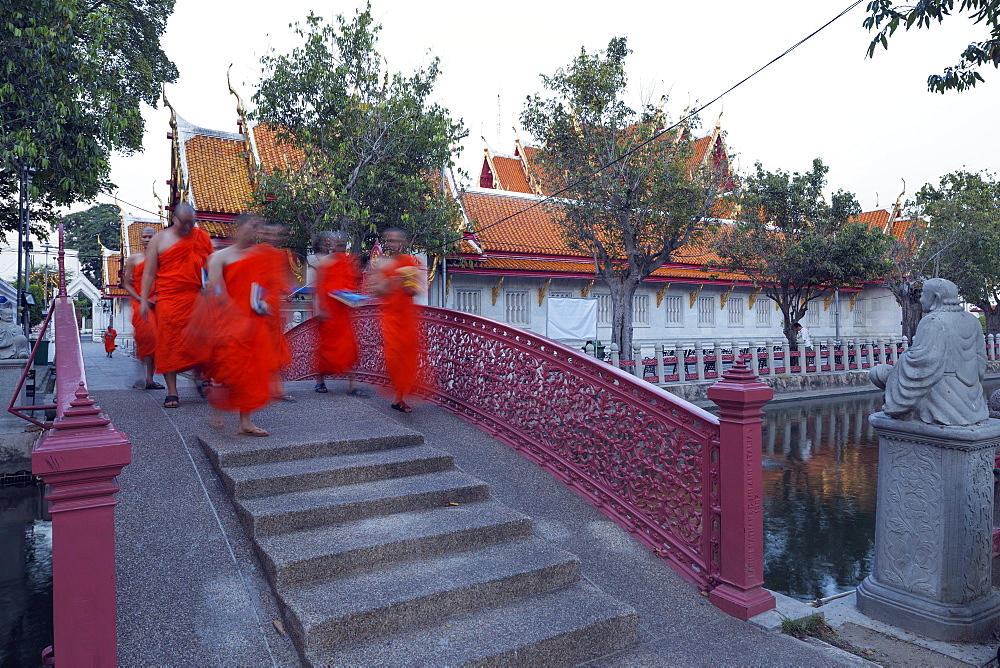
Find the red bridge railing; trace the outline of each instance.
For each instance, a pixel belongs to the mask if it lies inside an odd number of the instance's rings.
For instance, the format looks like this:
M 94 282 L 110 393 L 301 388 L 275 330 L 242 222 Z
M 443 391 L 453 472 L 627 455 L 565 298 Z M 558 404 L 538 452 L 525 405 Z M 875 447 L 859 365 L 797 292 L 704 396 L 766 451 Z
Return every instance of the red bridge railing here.
M 59 227 L 59 289 L 51 314 L 55 325 L 56 393 L 56 417 L 51 428 L 37 441 L 32 454 L 32 471 L 51 488 L 46 497 L 52 518 L 53 598 L 54 646 L 47 649 L 49 663 L 54 647 L 59 664 L 67 666 L 116 666 L 117 660 L 114 519 L 115 495 L 119 488 L 115 478 L 131 460 L 131 444 L 122 432 L 117 430 L 88 394 L 78 326 L 72 300 L 67 294 L 64 265 L 63 228 Z
M 773 596 L 763 588 L 763 543 L 760 409 L 774 393 L 742 364 L 725 373 L 708 395 L 721 406 L 719 418 L 631 375 L 546 338 L 484 318 L 428 306 L 421 313 L 426 352 L 418 395 L 478 426 L 533 460 L 640 540 L 723 609 L 743 619 L 775 607 Z M 358 379 L 373 384 L 388 385 L 376 308 L 356 309 L 355 329 L 360 349 Z M 318 337 L 314 320 L 308 320 L 287 333 L 294 360 L 285 374 L 289 381 L 307 378 L 313 374 L 312 358 Z

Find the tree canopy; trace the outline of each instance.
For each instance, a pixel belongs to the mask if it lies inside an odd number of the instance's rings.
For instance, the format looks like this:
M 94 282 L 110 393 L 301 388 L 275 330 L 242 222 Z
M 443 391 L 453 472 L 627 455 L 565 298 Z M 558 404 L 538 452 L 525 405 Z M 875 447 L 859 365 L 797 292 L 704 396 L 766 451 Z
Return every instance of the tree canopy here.
M 100 286 L 102 282 L 102 246 L 116 251 L 120 251 L 120 211 L 117 205 L 110 204 L 100 204 L 84 211 L 66 215 L 63 219 L 66 247 L 78 250 L 82 273 L 96 286 Z
M 256 118 L 277 128 L 279 142 L 298 149 L 296 160 L 259 177 L 255 204 L 269 219 L 289 225 L 292 244 L 302 246 L 320 230 L 342 230 L 349 234 L 355 251 L 368 247 L 380 228 L 395 226 L 408 230 L 415 244 L 434 248 L 456 238 L 454 228 L 458 213 L 455 201 L 442 190 L 442 169 L 452 167 L 452 146 L 467 134 L 460 120 L 452 120 L 447 109 L 429 100 L 441 68 L 437 57 L 409 74 L 389 72 L 376 48 L 381 26 L 374 21 L 369 7 L 349 20 L 340 14 L 332 24 L 313 14 L 293 28 L 304 43 L 285 56 L 272 51 L 262 59 L 264 74 L 254 100 L 257 106 Z
M 880 279 L 890 271 L 887 255 L 891 239 L 881 231 L 852 220 L 861 210 L 853 194 L 842 190 L 833 193 L 828 204 L 823 195 L 828 167 L 817 157 L 809 172 L 768 171 L 758 162 L 754 173 L 745 178 L 738 193 L 740 213 L 736 222 L 721 229 L 715 249 L 728 267 L 746 274 L 760 286 L 764 295 L 776 302 L 783 315 L 784 332 L 790 344 L 796 342 L 793 327 L 807 312 L 809 303 L 827 290 Z
M 560 223 L 568 246 L 594 256 L 598 275 L 609 287 L 612 305 L 612 341 L 618 345 L 623 359 L 632 359 L 632 299 L 639 284 L 671 259 L 671 254 L 704 230 L 724 177 L 714 169 L 714 162 L 692 164 L 691 118 L 689 125 L 665 134 L 666 121 L 662 107 L 646 103 L 634 110 L 626 102 L 625 60 L 630 52 L 625 37 L 611 39 L 606 49 L 589 54 L 584 47 L 569 65 L 541 78 L 547 94 L 530 96 L 521 115 L 523 125 L 543 147 L 535 161 L 549 187 L 561 198 L 548 208 Z
M 954 15 L 958 3 L 958 13 L 968 13 L 976 25 L 982 25 L 989 36 L 987 40 L 971 43 L 962 51 L 956 64 L 945 68 L 941 73 L 929 75 L 927 83 L 929 91 L 944 93 L 949 90 L 964 91 L 972 88 L 985 80 L 979 72 L 982 67 L 991 64 L 996 68 L 1000 66 L 1000 3 L 995 0 L 944 0 L 922 0 L 911 5 L 898 5 L 892 0 L 871 0 L 867 6 L 868 15 L 864 21 L 865 29 L 878 31 L 869 46 L 868 57 L 872 56 L 879 45 L 888 50 L 888 40 L 901 25 L 907 30 L 914 28 L 931 28 L 935 23 L 940 24 L 947 18 Z
M 98 192 L 109 190 L 109 157 L 112 151 L 127 153 L 141 150 L 144 124 L 140 111 L 142 101 L 154 105 L 161 83 L 176 81 L 178 71 L 160 48 L 159 39 L 173 10 L 174 0 L 106 0 L 94 3 L 77 0 L 7 0 L 0 22 L 0 234 L 18 228 L 18 196 L 21 167 L 34 169 L 30 193 L 33 221 L 55 222 L 56 207 L 93 199 Z
M 933 267 L 933 275 L 949 279 L 956 283 L 964 299 L 982 309 L 985 314 L 988 333 L 1000 334 L 1000 185 L 995 176 L 987 172 L 976 173 L 961 170 L 942 176 L 937 187 L 927 183 L 917 194 L 916 201 L 923 214 L 929 218 L 928 237 L 923 250 Z

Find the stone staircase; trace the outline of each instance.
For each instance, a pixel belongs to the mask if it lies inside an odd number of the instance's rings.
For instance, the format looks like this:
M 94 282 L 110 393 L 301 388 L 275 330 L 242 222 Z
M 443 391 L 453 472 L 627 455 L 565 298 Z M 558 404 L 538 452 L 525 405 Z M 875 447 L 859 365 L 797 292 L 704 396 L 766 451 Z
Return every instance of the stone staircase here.
M 281 605 L 286 625 L 304 661 L 310 665 L 573 665 L 611 653 L 635 642 L 638 620 L 634 611 L 581 579 L 579 559 L 533 535 L 531 519 L 491 499 L 487 485 L 455 468 L 451 455 L 424 443 L 423 435 L 401 428 L 359 402 L 352 420 L 330 426 L 300 425 L 294 438 L 257 439 L 214 433 L 198 437 L 229 493 Z

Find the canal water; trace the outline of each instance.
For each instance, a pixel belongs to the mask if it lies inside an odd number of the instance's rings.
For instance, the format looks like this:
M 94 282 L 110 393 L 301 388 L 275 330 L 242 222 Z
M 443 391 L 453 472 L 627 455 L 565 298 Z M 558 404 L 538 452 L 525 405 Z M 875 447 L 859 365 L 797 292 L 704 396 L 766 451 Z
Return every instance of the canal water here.
M 765 567 L 765 587 L 805 602 L 853 590 L 870 573 L 873 559 L 878 471 L 878 437 L 868 422 L 868 415 L 881 409 L 882 393 L 875 393 L 777 403 L 767 406 L 763 432 Z M 986 396 L 1000 387 L 1000 379 L 983 384 Z
M 52 644 L 52 596 L 51 519 L 46 511 L 43 486 L 32 483 L 22 484 L 9 484 L 4 476 L 0 485 L 0 668 L 39 666 L 42 649 Z

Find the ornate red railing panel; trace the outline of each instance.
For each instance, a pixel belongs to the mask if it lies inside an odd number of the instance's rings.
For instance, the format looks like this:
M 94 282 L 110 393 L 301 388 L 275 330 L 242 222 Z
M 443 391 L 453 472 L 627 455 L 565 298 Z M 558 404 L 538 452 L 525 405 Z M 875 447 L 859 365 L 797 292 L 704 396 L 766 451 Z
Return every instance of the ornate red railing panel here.
M 483 428 L 538 463 L 642 541 L 704 591 L 718 584 L 721 515 L 719 493 L 719 422 L 716 417 L 644 381 L 551 340 L 492 320 L 428 306 L 421 315 L 426 348 L 419 395 Z M 381 334 L 374 307 L 358 308 L 355 325 L 360 351 L 358 378 L 366 382 L 387 385 L 382 355 Z M 287 333 L 294 360 L 285 376 L 291 381 L 312 375 L 312 353 L 316 340 L 315 324 L 308 320 Z

